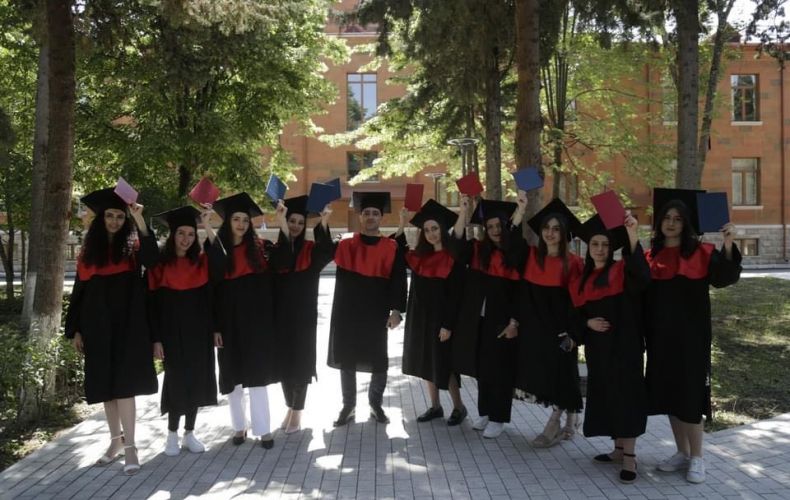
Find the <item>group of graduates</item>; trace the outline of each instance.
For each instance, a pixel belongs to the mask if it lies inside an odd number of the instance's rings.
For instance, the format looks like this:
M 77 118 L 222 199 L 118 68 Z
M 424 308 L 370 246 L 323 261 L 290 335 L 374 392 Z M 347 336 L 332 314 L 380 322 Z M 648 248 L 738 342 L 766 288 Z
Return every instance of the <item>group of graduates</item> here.
M 584 408 L 583 435 L 612 437 L 614 451 L 594 457 L 595 462 L 620 464 L 619 480 L 628 484 L 636 479 L 635 439 L 645 432 L 647 414 L 668 414 L 678 452 L 657 466 L 662 471 L 684 470 L 690 483 L 705 481 L 702 453 L 702 416 L 710 418 L 711 324 L 709 286 L 724 287 L 739 280 L 741 256 L 733 242 L 734 226 L 725 224 L 721 249 L 700 241 L 687 191 L 662 189 L 663 199 L 655 199 L 654 234 L 647 252 L 640 247 L 635 218 L 627 214 L 622 225 L 608 230 L 598 214 L 582 224 L 558 198 L 525 222 L 537 237 L 537 245 L 529 245 L 523 223 L 528 198 L 521 190 L 516 203 L 463 197 L 457 213 L 430 199 L 409 221 L 419 230 L 416 245 L 410 246 L 404 233 L 408 211 L 401 209 L 399 231 L 388 237 L 379 232 L 383 214 L 391 210 L 389 192 L 353 193 L 353 206 L 359 215 L 360 231 L 338 240 L 332 238 L 328 225 L 331 209 L 324 207 L 311 240 L 306 239 L 307 196 L 280 201 L 275 212 L 280 231 L 276 243 L 259 239 L 251 221 L 263 212 L 245 192 L 230 196 L 200 210 L 184 206 L 155 216 L 169 225 L 169 236 L 161 249 L 142 216 L 142 205 L 128 205 L 109 188 L 88 194 L 82 200 L 96 215 L 85 238 L 66 322 L 66 335 L 85 356 L 85 392 L 88 403 L 103 402 L 111 436 L 110 446 L 96 465 L 107 465 L 125 452 L 125 473 L 134 475 L 140 468 L 134 443 L 135 396 L 158 391 L 152 355 L 164 362 L 161 412 L 168 415 L 167 455 L 206 450 L 193 432 L 198 408 L 216 404 L 215 349 L 219 361 L 219 392 L 228 396 L 234 444 L 242 444 L 249 429 L 265 449 L 273 446 L 267 386 L 280 381 L 288 410 L 281 427 L 285 433 L 298 432 L 308 385 L 315 375 L 318 283 L 321 270 L 333 260 L 337 266 L 327 363 L 340 370 L 343 406 L 333 425 L 342 426 L 356 418 L 356 372 L 371 372 L 368 396 L 371 417 L 382 424 L 389 421 L 382 405 L 388 370 L 387 331 L 398 326 L 406 312 L 402 372 L 425 379 L 432 405 L 416 419 L 422 423 L 444 416 L 438 390 L 449 390 L 454 407 L 446 424 L 459 425 L 468 415 L 459 392 L 462 374 L 478 379 L 477 417 L 472 426 L 487 438 L 497 438 L 510 420 L 513 396 L 553 408 L 543 431 L 531 443 L 536 447 L 550 447 L 577 434 Z M 577 347 L 584 344 L 588 370 L 586 407 L 580 391 Z M 587 242 L 584 260 L 569 251 L 574 236 Z M 223 221 L 216 234 L 208 221 L 213 210 Z M 198 221 L 208 235 L 202 246 L 198 240 Z M 244 388 L 249 392 L 249 424 L 245 407 Z M 185 420 L 182 440 L 177 436 L 182 414 Z M 412 276 L 407 292 L 407 268 Z

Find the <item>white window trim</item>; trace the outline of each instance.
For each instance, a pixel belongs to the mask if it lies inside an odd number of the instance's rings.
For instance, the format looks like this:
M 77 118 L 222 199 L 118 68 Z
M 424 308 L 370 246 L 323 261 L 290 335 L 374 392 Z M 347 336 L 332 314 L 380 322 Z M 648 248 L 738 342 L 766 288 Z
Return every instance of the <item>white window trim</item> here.
M 763 121 L 759 120 L 761 121 L 731 121 L 731 126 L 761 126 L 763 125 Z
M 678 122 L 676 120 L 674 121 L 664 121 L 661 123 L 665 126 L 677 126 Z
M 733 205 L 732 208 L 734 210 L 763 210 L 765 206 L 761 205 Z

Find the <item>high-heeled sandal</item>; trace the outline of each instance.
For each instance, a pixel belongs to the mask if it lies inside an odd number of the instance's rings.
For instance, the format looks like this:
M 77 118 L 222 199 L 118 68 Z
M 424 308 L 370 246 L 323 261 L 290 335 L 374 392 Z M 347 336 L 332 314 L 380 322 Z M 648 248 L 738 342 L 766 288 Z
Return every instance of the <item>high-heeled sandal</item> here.
M 613 458 L 611 455 L 616 452 L 612 452 L 603 454 L 596 455 L 592 460 L 597 463 L 607 463 L 605 464 L 614 463 L 622 463 L 622 452 L 618 458 Z M 614 446 L 614 450 L 623 450 L 623 447 Z
M 121 448 L 112 456 L 107 455 L 106 453 L 97 460 L 94 465 L 97 466 L 106 466 L 112 463 L 116 460 L 123 455 L 123 448 Z M 111 437 L 111 442 L 117 439 L 121 439 L 122 444 L 123 442 L 124 436 L 122 432 L 120 435 Z
M 141 468 L 140 464 L 130 464 L 126 463 L 123 468 L 124 475 L 131 476 L 137 474 Z M 124 449 L 134 449 L 135 454 L 135 458 L 139 461 L 139 457 L 137 457 L 137 450 L 136 445 L 133 444 L 124 446 Z
M 547 448 L 553 446 L 559 442 L 561 434 L 560 419 L 561 413 L 555 418 L 552 414 L 544 429 L 531 443 L 533 447 L 540 448 Z
M 636 455 L 635 454 L 623 453 L 623 457 L 629 457 L 634 459 L 634 471 L 630 471 L 625 469 L 621 469 L 619 476 L 619 481 L 624 484 L 630 484 L 634 482 L 637 478 L 637 474 L 638 466 L 635 459 Z
M 566 423 L 560 431 L 560 440 L 571 440 L 576 434 L 581 426 L 581 419 L 579 418 L 579 414 L 572 414 L 576 416 L 572 422 L 568 423 L 570 416 L 566 417 Z

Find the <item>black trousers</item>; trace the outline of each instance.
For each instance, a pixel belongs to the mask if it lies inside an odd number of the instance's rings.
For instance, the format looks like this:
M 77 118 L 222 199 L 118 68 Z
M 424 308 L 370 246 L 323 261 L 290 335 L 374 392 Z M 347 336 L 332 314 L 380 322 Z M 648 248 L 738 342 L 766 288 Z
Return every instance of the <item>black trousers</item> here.
M 343 406 L 356 407 L 356 371 L 352 369 L 341 369 L 341 383 L 343 399 Z M 373 372 L 371 376 L 368 393 L 368 398 L 370 406 L 381 406 L 383 401 L 383 393 L 386 386 L 387 376 L 387 372 Z
M 297 382 L 281 381 L 282 388 L 286 405 L 289 409 L 300 411 L 304 409 L 308 384 L 307 383 Z
M 185 413 L 185 421 L 184 428 L 186 431 L 190 431 L 194 430 L 195 423 L 197 414 L 198 408 L 193 408 Z M 172 432 L 176 432 L 179 427 L 180 419 L 181 415 L 173 412 L 168 412 L 168 430 Z

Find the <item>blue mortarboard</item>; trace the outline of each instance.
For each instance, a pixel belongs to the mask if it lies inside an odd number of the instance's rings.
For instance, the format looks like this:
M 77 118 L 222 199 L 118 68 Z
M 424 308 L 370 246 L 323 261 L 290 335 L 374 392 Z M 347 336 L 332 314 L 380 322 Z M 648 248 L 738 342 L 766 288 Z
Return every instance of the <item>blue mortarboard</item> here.
M 321 213 L 327 205 L 338 198 L 335 196 L 337 191 L 336 187 L 331 185 L 320 183 L 312 183 L 309 194 L 306 208 L 308 212 Z
M 271 175 L 267 184 L 266 191 L 267 196 L 276 204 L 279 200 L 284 199 L 287 188 L 286 184 L 274 174 Z
M 526 167 L 528 168 L 520 169 L 512 173 L 512 174 L 517 186 L 521 190 L 528 191 L 544 187 L 544 181 L 541 177 L 536 167 Z
M 723 192 L 711 192 L 709 193 L 697 193 L 697 209 L 699 221 L 699 226 L 701 233 L 712 232 L 718 232 L 726 224 L 730 222 L 728 205 L 727 194 Z

